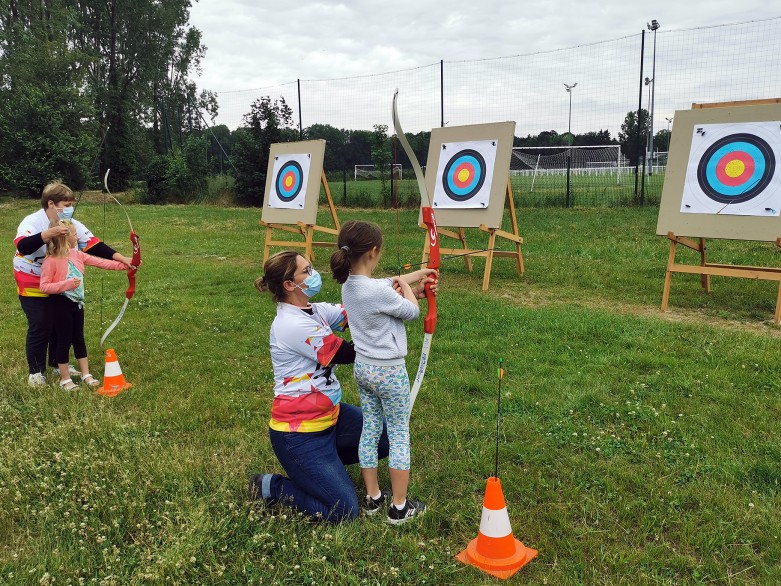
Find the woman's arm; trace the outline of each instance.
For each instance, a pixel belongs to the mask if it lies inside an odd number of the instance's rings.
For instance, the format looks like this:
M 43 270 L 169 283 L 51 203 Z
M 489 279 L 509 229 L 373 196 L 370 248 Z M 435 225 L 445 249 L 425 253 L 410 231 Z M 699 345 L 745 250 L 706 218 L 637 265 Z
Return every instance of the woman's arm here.
M 80 252 L 79 253 L 84 264 L 110 270 L 128 270 L 130 267 L 130 262 L 125 263 L 117 260 L 109 260 Z M 117 256 L 122 256 L 117 253 L 114 254 Z
M 355 362 L 355 351 L 353 343 L 342 340 L 342 342 L 334 355 L 328 364 L 350 364 Z M 327 367 L 329 365 L 322 365 Z

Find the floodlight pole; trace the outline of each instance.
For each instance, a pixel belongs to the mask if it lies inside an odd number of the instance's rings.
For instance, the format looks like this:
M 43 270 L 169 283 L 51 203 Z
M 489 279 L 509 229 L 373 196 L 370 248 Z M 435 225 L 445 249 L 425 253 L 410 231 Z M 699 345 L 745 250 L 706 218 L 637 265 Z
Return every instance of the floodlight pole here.
M 566 91 L 569 95 L 568 133 L 568 139 L 569 143 L 567 153 L 567 165 L 566 188 L 566 207 L 570 207 L 570 183 L 571 161 L 571 148 L 573 140 L 572 141 L 571 124 L 572 102 L 572 90 L 577 86 L 577 82 L 571 85 L 565 84 Z
M 648 164 L 648 175 L 652 175 L 651 170 L 652 163 L 651 159 L 652 145 L 653 142 L 652 137 L 652 132 L 649 125 L 648 136 L 646 142 L 646 161 Z M 647 111 L 650 124 L 651 111 L 652 87 L 654 82 L 653 78 L 646 77 L 644 83 L 648 88 L 648 99 L 647 103 L 648 107 Z
M 660 25 L 657 20 L 653 19 L 650 23 L 647 24 L 648 29 L 654 32 L 653 54 L 652 67 L 652 74 L 651 81 L 653 84 L 650 100 L 650 119 L 649 123 L 650 133 L 650 146 L 649 150 L 650 158 L 650 164 L 648 170 L 649 176 L 652 175 L 653 163 L 653 151 L 654 147 L 653 142 L 654 100 L 655 102 L 655 84 L 656 76 L 655 71 L 656 49 L 656 35 Z
M 668 143 L 667 148 L 668 154 L 669 158 L 670 142 L 671 137 L 670 130 L 670 126 L 674 118 L 675 117 L 669 117 L 671 118 L 664 117 L 667 122 L 667 127 L 668 135 L 667 133 Z

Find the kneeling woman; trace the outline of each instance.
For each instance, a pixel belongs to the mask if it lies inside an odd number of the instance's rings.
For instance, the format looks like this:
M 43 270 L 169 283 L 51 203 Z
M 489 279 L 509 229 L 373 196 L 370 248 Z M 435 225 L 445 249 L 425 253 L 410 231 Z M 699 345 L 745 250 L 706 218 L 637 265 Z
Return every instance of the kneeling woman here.
M 251 496 L 264 499 L 268 504 L 287 502 L 307 516 L 332 522 L 357 518 L 360 509 L 355 487 L 345 469 L 345 465 L 358 463 L 358 448 L 363 422 L 360 408 L 341 402 L 341 386 L 333 371 L 335 365 L 355 362 L 354 346 L 333 333 L 344 331 L 347 326 L 347 317 L 341 304 L 310 303 L 309 299 L 320 290 L 321 278 L 306 258 L 293 251 L 285 251 L 270 257 L 264 265 L 264 274 L 254 284 L 261 291 L 270 291 L 277 304 L 277 313 L 270 330 L 270 350 L 275 381 L 269 433 L 273 450 L 288 475 L 270 474 L 253 476 L 250 485 Z M 379 448 L 380 458 L 388 457 L 388 436 L 384 431 Z M 368 502 L 370 510 L 383 504 Z

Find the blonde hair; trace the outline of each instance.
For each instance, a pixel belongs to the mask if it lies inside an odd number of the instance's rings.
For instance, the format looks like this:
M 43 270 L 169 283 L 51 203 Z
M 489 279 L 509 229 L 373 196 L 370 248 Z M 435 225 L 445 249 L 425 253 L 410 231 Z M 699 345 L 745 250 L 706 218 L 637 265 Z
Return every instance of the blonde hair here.
M 41 205 L 44 210 L 48 207 L 48 202 L 51 201 L 56 205 L 63 201 L 67 201 L 71 202 L 75 201 L 75 196 L 70 188 L 59 180 L 49 182 L 43 189 L 41 197 Z
M 264 264 L 263 269 L 265 274 L 255 280 L 254 285 L 261 292 L 271 292 L 274 302 L 285 302 L 288 293 L 284 288 L 283 282 L 293 280 L 298 266 L 297 258 L 302 255 L 294 251 L 284 251 L 272 255 Z
M 69 233 L 53 237 L 47 244 L 47 256 L 58 257 L 63 257 L 67 256 L 70 249 L 70 246 L 68 241 L 71 234 L 75 233 L 75 225 L 58 220 L 52 220 L 49 225 L 49 229 L 60 226 L 67 226 L 69 229 Z

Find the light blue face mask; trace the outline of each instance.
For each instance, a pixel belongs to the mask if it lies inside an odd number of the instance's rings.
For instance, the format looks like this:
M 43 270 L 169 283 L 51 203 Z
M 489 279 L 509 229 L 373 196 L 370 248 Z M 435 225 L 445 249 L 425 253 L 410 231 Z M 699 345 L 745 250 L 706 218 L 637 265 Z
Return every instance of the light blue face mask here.
M 69 221 L 72 219 L 75 209 L 73 206 L 62 207 L 62 211 L 58 211 L 58 220 Z
M 318 271 L 313 268 L 311 274 L 300 284 L 306 286 L 302 288 L 300 285 L 294 285 L 299 289 L 309 298 L 311 298 L 317 294 L 320 290 L 322 285 L 322 278 Z

